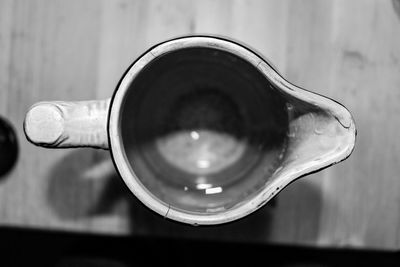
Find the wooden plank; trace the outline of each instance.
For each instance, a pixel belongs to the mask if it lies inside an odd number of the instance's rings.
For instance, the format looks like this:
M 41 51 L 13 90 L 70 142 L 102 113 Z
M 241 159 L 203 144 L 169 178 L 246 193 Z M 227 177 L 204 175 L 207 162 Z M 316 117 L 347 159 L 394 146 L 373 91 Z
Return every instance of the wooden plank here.
M 0 9 L 7 11 L 6 16 L 9 22 L 5 32 L 9 47 L 7 56 L 0 64 L 8 67 L 0 74 L 7 81 L 6 96 L 7 109 L 4 115 L 12 122 L 17 131 L 20 144 L 20 155 L 18 163 L 13 171 L 8 177 L 4 178 L 0 187 L 0 211 L 2 224 L 9 224 L 21 226 L 53 227 L 62 228 L 72 224 L 72 228 L 80 229 L 89 228 L 90 222 L 74 222 L 59 216 L 56 207 L 70 205 L 76 208 L 77 198 L 72 188 L 79 188 L 78 184 L 73 184 L 74 180 L 65 181 L 62 187 L 53 185 L 61 173 L 56 169 L 64 162 L 64 158 L 71 152 L 67 150 L 49 151 L 36 148 L 27 142 L 23 133 L 22 125 L 24 114 L 30 105 L 40 100 L 73 99 L 77 100 L 94 98 L 97 75 L 97 57 L 100 10 L 93 2 L 72 1 L 68 2 L 42 1 L 9 1 L 1 4 L 8 4 L 8 8 Z M 70 202 L 66 201 L 62 205 L 54 197 L 66 192 L 70 192 Z M 89 152 L 89 158 L 81 157 L 80 163 L 93 162 L 93 152 Z M 73 173 L 73 169 L 66 169 L 64 177 Z
M 324 188 L 324 209 L 321 218 L 321 241 L 331 243 L 392 248 L 399 246 L 399 234 L 398 230 L 400 210 L 398 209 L 399 191 L 398 168 L 400 145 L 396 139 L 400 125 L 396 115 L 399 111 L 400 65 L 400 21 L 393 9 L 392 2 L 366 1 L 355 1 L 347 4 L 346 8 L 339 3 L 335 4 L 335 28 L 332 32 L 332 41 L 335 52 L 330 89 L 327 93 L 345 104 L 352 110 L 358 126 L 359 132 L 357 144 L 353 157 L 342 166 L 331 170 L 333 178 L 325 181 Z M 340 193 L 340 197 L 334 197 Z M 330 203 L 335 203 L 335 207 Z
M 1 75 L 0 84 L 0 115 L 4 115 L 6 113 L 8 105 L 7 100 L 9 81 L 9 77 L 8 73 L 9 69 L 9 64 L 11 36 L 12 14 L 12 1 L 0 1 L 0 71 Z
M 236 1 L 194 1 L 174 0 L 130 1 L 126 0 L 108 1 L 16 1 L 0 0 L 0 114 L 8 118 L 17 129 L 20 143 L 20 159 L 14 170 L 0 181 L 0 225 L 64 229 L 75 231 L 154 235 L 315 245 L 320 246 L 350 246 L 366 248 L 392 249 L 400 247 L 400 211 L 397 206 L 400 194 L 399 166 L 400 145 L 397 141 L 399 125 L 400 51 L 400 20 L 391 1 L 366 0 L 344 1 L 264 1 L 260 0 Z M 346 105 L 354 115 L 359 131 L 355 152 L 345 162 L 293 183 L 278 196 L 275 205 L 269 205 L 258 212 L 236 223 L 210 228 L 194 228 L 167 221 L 148 210 L 133 197 L 116 173 L 107 152 L 87 149 L 67 150 L 48 150 L 34 147 L 25 140 L 22 129 L 23 117 L 29 106 L 38 100 L 83 100 L 109 97 L 127 66 L 146 49 L 158 42 L 181 35 L 207 33 L 231 37 L 249 45 L 271 60 L 288 80 L 298 85 L 333 98 Z

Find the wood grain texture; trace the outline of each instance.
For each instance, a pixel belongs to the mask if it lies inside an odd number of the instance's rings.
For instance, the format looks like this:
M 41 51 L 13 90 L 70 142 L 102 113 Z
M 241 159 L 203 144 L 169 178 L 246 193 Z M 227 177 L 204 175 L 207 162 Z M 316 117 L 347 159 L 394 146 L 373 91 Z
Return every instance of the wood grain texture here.
M 400 20 L 391 1 L 367 0 L 341 1 L 265 1 L 261 0 L 235 1 L 187 1 L 183 0 L 165 1 L 160 0 L 144 1 L 92 1 L 0 0 L 0 114 L 11 121 L 17 130 L 20 144 L 20 159 L 14 170 L 0 181 L 0 224 L 27 227 L 61 229 L 76 231 L 205 238 L 257 242 L 272 242 L 336 247 L 347 246 L 383 249 L 400 249 L 400 181 L 399 177 L 400 145 L 398 141 L 400 101 Z M 165 220 L 142 206 L 129 192 L 115 172 L 107 151 L 84 149 L 48 150 L 32 146 L 23 135 L 22 124 L 25 113 L 33 103 L 43 100 L 59 100 L 72 101 L 107 98 L 111 95 L 120 77 L 131 62 L 152 45 L 172 37 L 195 33 L 218 34 L 236 39 L 256 49 L 272 62 L 289 81 L 308 89 L 328 96 L 344 104 L 354 115 L 359 133 L 354 154 L 343 163 L 294 182 L 277 197 L 275 203 L 238 222 L 211 228 L 194 228 Z

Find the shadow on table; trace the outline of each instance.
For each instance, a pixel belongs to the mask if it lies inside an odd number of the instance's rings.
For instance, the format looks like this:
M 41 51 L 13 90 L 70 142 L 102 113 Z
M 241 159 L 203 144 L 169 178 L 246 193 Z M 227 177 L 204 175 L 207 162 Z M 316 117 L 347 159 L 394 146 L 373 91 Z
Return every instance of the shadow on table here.
M 121 230 L 121 232 L 129 231 L 134 234 L 152 237 L 192 238 L 203 240 L 254 242 L 267 242 L 273 234 L 276 241 L 276 235 L 294 235 L 289 231 L 293 230 L 294 220 L 300 225 L 304 222 L 306 228 L 305 235 L 299 237 L 309 241 L 316 240 L 319 228 L 320 192 L 309 183 L 295 183 L 288 191 L 284 190 L 285 197 L 280 200 L 280 195 L 257 211 L 242 219 L 224 225 L 194 227 L 166 219 L 150 210 L 134 197 L 118 175 L 115 170 L 110 157 L 108 151 L 88 149 L 77 149 L 68 154 L 53 167 L 49 174 L 49 184 L 47 194 L 48 204 L 58 218 L 71 222 L 82 219 L 96 220 L 96 216 L 111 216 L 123 219 L 129 218 L 130 224 L 130 229 Z M 294 212 L 297 208 L 293 205 L 300 200 L 306 209 Z M 286 239 L 291 240 L 290 236 Z M 276 233 L 272 231 L 280 231 Z

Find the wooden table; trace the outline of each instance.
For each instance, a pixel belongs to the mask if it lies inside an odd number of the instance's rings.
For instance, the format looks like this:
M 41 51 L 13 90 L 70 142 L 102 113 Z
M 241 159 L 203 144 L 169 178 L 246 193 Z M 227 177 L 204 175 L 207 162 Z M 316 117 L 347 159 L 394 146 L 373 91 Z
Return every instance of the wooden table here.
M 271 242 L 318 246 L 396 249 L 400 248 L 400 118 L 400 18 L 394 7 L 400 4 L 389 0 L 327 1 L 269 1 L 259 0 L 237 1 L 189 1 L 185 0 L 159 1 L 92 1 L 0 0 L 0 114 L 12 122 L 18 133 L 20 148 L 19 161 L 11 173 L 0 181 L 0 224 L 27 227 L 101 233 L 174 236 L 256 242 Z M 120 77 L 130 63 L 150 46 L 172 37 L 195 33 L 219 34 L 237 39 L 254 48 L 270 59 L 287 79 L 295 84 L 338 100 L 351 110 L 356 120 L 359 135 L 353 155 L 345 162 L 294 182 L 278 196 L 274 205 L 269 205 L 245 219 L 223 226 L 200 228 L 186 226 L 165 220 L 138 203 L 115 173 L 107 151 L 83 149 L 48 150 L 36 147 L 26 141 L 22 127 L 24 115 L 30 105 L 41 100 L 73 100 L 102 99 L 110 96 Z

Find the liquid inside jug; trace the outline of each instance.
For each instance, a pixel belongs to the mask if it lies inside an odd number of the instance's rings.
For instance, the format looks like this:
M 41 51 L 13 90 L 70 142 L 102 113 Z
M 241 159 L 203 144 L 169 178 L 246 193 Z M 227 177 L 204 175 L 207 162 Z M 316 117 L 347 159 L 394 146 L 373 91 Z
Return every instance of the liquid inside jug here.
M 143 69 L 134 80 L 125 98 L 122 111 L 121 132 L 126 155 L 132 171 L 144 186 L 152 195 L 172 208 L 188 212 L 204 214 L 224 211 L 238 205 L 261 190 L 281 164 L 287 143 L 289 123 L 289 114 L 285 98 L 254 66 L 237 56 L 221 50 L 206 48 L 187 48 L 166 54 L 154 60 Z

